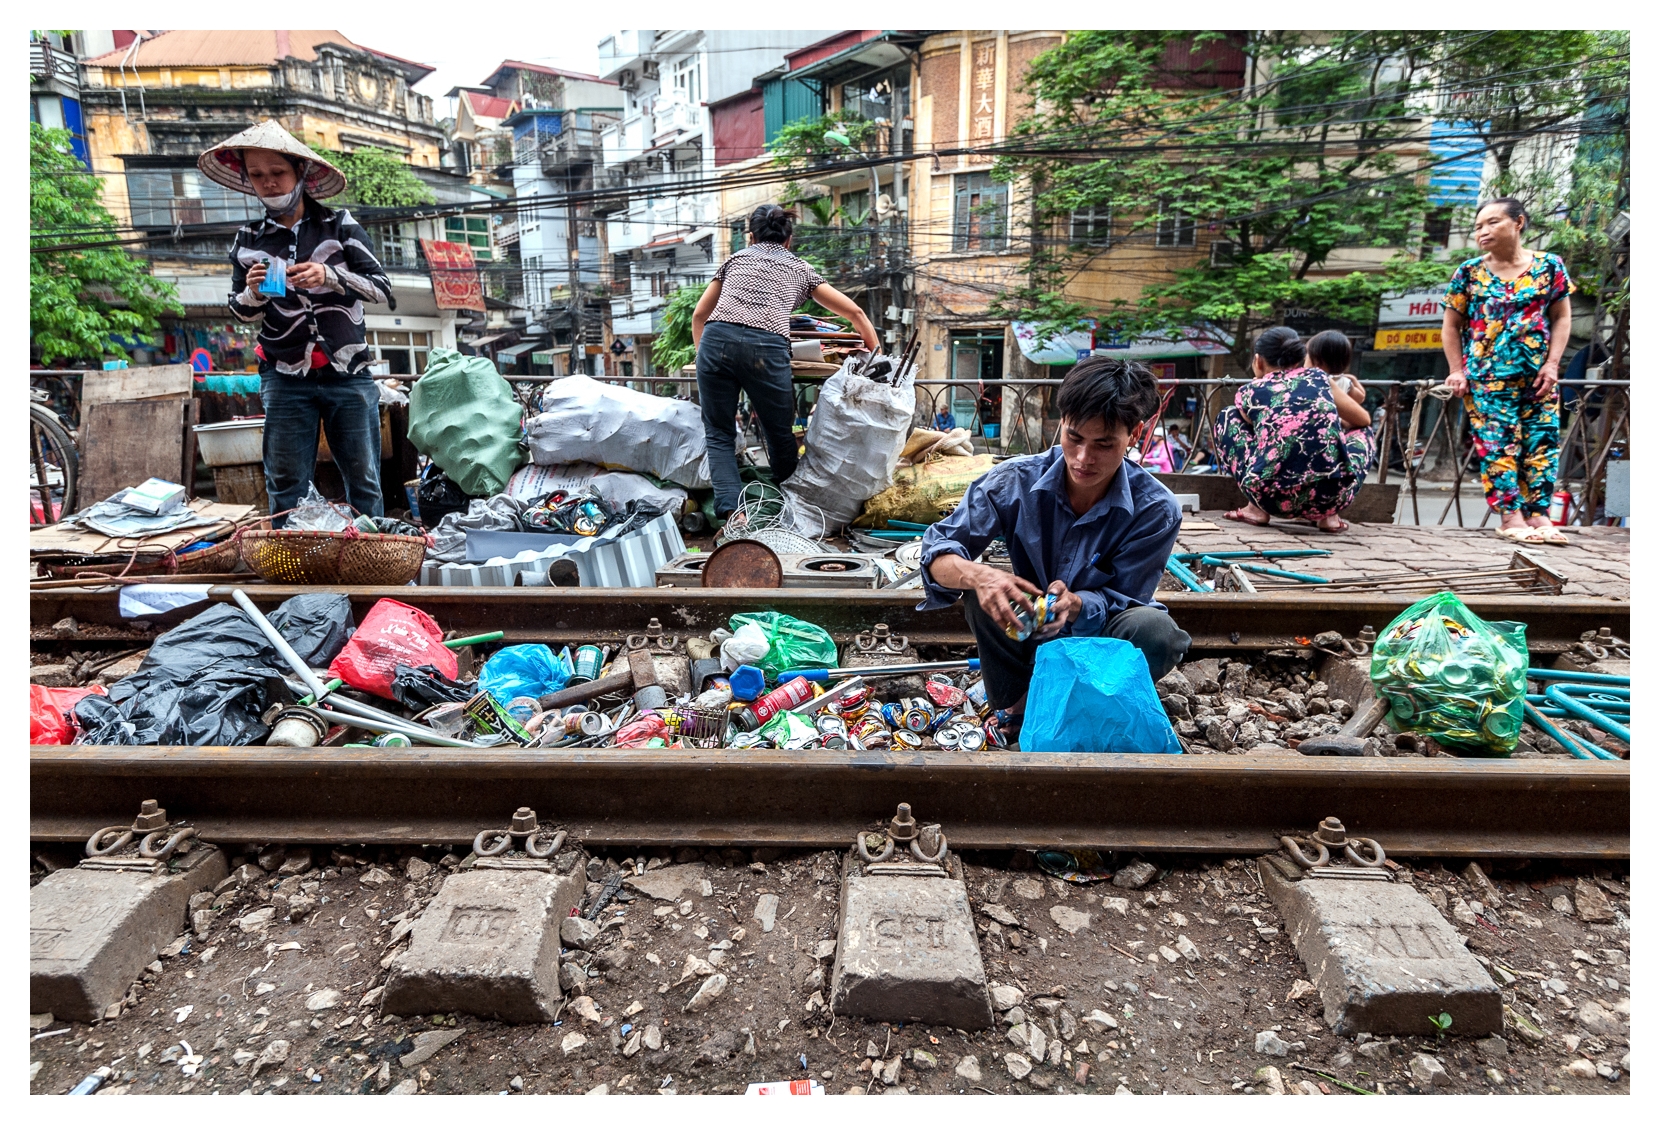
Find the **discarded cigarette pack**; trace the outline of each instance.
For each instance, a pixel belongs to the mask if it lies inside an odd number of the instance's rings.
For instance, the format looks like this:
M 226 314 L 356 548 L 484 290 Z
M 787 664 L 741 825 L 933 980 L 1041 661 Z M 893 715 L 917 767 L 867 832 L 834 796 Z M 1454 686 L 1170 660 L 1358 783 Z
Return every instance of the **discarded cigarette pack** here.
M 745 1095 L 809 1095 L 824 1096 L 824 1089 L 817 1080 L 804 1080 L 750 1083 L 745 1091 Z
M 121 503 L 152 515 L 157 515 L 176 511 L 183 507 L 185 499 L 185 489 L 181 485 L 156 478 L 150 478 L 141 485 L 128 489 L 120 497 Z

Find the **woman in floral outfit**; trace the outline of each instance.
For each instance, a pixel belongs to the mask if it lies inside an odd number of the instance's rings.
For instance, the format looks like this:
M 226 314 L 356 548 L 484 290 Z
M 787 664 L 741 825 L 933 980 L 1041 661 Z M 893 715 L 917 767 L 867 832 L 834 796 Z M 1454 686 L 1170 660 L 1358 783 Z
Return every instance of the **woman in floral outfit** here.
M 1572 282 L 1560 257 L 1521 248 L 1528 216 L 1518 200 L 1503 197 L 1484 204 L 1477 212 L 1475 239 L 1485 255 L 1463 262 L 1453 274 L 1444 302 L 1443 347 L 1451 371 L 1445 384 L 1465 399 L 1486 500 L 1502 516 L 1498 534 L 1522 543 L 1568 544 L 1568 538 L 1550 523 L 1547 515 L 1557 474 L 1560 431 L 1557 389 L 1558 367 L 1570 335 Z
M 1225 518 L 1265 527 L 1273 516 L 1305 519 L 1324 531 L 1338 534 L 1349 527 L 1337 514 L 1354 502 L 1375 451 L 1368 412 L 1348 394 L 1334 394 L 1333 377 L 1323 370 L 1304 366 L 1305 348 L 1293 329 L 1279 327 L 1266 330 L 1257 340 L 1252 362 L 1255 378 L 1237 391 L 1234 405 L 1221 411 L 1212 437 L 1221 469 L 1232 475 L 1249 502 Z

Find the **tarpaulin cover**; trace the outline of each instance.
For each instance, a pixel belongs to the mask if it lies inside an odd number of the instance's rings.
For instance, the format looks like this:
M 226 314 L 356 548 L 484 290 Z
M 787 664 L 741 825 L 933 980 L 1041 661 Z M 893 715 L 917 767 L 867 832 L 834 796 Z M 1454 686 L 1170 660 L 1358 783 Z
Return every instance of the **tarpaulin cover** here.
M 435 348 L 430 352 L 428 369 L 410 390 L 408 437 L 418 450 L 424 453 L 468 496 L 481 497 L 502 493 L 510 476 L 527 459 L 520 442 L 522 410 L 510 387 L 487 357 L 463 356 L 452 350 Z
M 648 394 L 600 382 L 585 375 L 574 375 L 549 383 L 541 398 L 542 412 L 526 427 L 533 461 L 539 465 L 585 462 L 652 475 L 687 488 L 710 488 L 702 414 L 697 404 Z
M 330 674 L 343 680 L 347 685 L 392 700 L 394 677 L 398 665 L 431 665 L 451 681 L 459 674 L 456 655 L 442 644 L 442 631 L 431 616 L 416 608 L 392 599 L 380 599 L 371 609 L 351 640 L 329 665 Z
M 107 704 L 95 697 L 81 700 L 74 710 L 88 744 L 183 745 L 245 745 L 260 740 L 269 732 L 259 717 L 270 703 L 290 697 L 281 679 L 292 672 L 255 625 L 235 604 L 217 604 L 157 638 L 136 673 L 111 686 Z M 309 666 L 319 666 L 333 657 L 352 633 L 350 601 L 345 595 L 305 594 L 288 599 L 267 618 Z M 122 731 L 121 723 L 131 724 L 131 732 Z
M 1064 637 L 1039 645 L 1019 741 L 1022 752 L 1053 752 L 1182 753 L 1181 747 L 1157 696 L 1144 655 L 1126 640 L 1100 637 Z

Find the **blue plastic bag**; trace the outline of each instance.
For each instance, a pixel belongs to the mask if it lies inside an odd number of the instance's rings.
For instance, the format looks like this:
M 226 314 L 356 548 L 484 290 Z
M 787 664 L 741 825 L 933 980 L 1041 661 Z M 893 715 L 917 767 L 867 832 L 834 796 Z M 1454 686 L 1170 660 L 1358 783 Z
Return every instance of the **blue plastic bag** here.
M 1019 743 L 1023 752 L 1080 753 L 1103 752 L 1130 753 L 1183 753 L 1157 695 L 1143 653 L 1125 640 L 1097 637 L 1065 637 L 1039 645 Z
M 505 646 L 492 655 L 481 670 L 478 680 L 480 689 L 488 692 L 503 706 L 520 695 L 536 698 L 565 688 L 574 670 L 563 653 L 557 657 L 545 643 Z

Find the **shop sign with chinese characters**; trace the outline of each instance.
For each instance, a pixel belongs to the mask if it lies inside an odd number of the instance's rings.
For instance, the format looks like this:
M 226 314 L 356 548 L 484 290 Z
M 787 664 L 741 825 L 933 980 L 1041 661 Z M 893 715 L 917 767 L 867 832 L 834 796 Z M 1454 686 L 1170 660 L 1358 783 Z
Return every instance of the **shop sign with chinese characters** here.
M 970 138 L 974 141 L 989 141 L 994 139 L 996 85 L 996 42 L 988 41 L 974 45 L 970 108 Z

